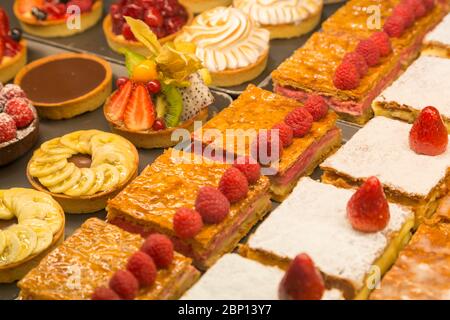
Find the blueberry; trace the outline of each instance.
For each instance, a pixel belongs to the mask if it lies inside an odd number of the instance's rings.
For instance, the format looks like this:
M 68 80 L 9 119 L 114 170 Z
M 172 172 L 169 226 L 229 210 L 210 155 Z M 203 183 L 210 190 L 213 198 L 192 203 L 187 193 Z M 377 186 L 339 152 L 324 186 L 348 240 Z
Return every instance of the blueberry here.
M 11 38 L 16 42 L 19 42 L 21 40 L 22 36 L 22 30 L 18 28 L 13 28 L 12 30 L 11 28 L 10 34 Z
M 44 11 L 36 7 L 33 7 L 32 10 L 32 15 L 36 17 L 37 20 L 42 20 L 42 21 L 47 19 L 47 13 Z

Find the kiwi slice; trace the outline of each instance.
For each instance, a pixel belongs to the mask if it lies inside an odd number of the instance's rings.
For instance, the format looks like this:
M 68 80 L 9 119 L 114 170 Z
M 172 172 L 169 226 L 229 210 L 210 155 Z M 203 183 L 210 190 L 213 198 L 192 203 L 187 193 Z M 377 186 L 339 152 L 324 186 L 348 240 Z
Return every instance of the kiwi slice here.
M 165 110 L 165 116 L 164 114 L 165 122 L 167 127 L 173 127 L 177 126 L 180 122 L 182 112 L 183 108 L 183 104 L 182 95 L 176 87 L 172 85 L 163 85 L 162 92 L 164 96 L 167 103 Z

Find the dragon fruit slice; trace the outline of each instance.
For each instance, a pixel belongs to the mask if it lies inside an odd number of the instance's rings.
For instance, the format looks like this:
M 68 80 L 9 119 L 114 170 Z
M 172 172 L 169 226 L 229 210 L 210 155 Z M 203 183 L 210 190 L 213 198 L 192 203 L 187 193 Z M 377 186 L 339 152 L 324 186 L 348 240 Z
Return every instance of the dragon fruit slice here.
M 208 87 L 206 86 L 201 77 L 198 73 L 194 73 L 190 75 L 189 80 L 191 84 L 189 87 L 179 89 L 182 96 L 183 104 L 183 109 L 181 117 L 181 120 L 184 121 L 191 119 L 198 115 L 202 109 L 208 106 L 214 102 L 214 98 Z

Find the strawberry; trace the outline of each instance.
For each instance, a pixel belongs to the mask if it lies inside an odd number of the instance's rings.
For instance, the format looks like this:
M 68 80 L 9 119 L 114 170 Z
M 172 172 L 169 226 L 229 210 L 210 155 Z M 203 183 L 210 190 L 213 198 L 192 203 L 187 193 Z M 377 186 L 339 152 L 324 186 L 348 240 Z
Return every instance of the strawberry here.
M 378 47 L 380 52 L 380 56 L 385 57 L 389 55 L 392 51 L 392 49 L 391 42 L 389 36 L 386 32 L 380 31 L 372 34 L 370 38 L 377 46 Z
M 430 106 L 423 109 L 414 123 L 411 129 L 409 139 L 410 148 L 418 154 L 422 154 L 432 156 L 440 155 L 446 151 L 448 143 L 448 133 L 439 112 L 436 108 Z
M 166 236 L 161 234 L 155 233 L 148 236 L 140 250 L 145 253 L 151 257 L 158 268 L 166 268 L 170 266 L 173 260 L 174 252 L 173 244 L 171 240 Z
M 318 95 L 309 95 L 309 96 L 304 105 L 304 107 L 312 116 L 314 121 L 318 121 L 322 119 L 327 115 L 328 111 L 328 106 L 325 100 L 322 96 Z
M 411 6 L 404 2 L 402 2 L 394 8 L 392 15 L 403 17 L 405 29 L 408 28 L 414 24 L 415 20 L 415 15 L 413 10 Z
M 236 168 L 242 172 L 246 177 L 249 184 L 253 184 L 257 183 L 260 178 L 261 174 L 261 168 L 259 164 L 254 160 L 249 157 L 239 157 L 233 165 Z M 292 139 L 292 129 L 291 131 L 291 141 Z M 286 125 L 284 126 L 288 127 L 289 129 L 291 128 Z M 280 139 L 281 137 L 281 132 L 280 130 Z
M 377 232 L 383 230 L 389 222 L 390 216 L 389 206 L 382 186 L 379 180 L 375 177 L 370 177 L 353 195 L 350 199 L 347 205 L 347 216 L 354 229 L 363 232 Z
M 298 107 L 289 113 L 285 118 L 285 123 L 293 129 L 293 133 L 294 137 L 302 137 L 309 133 L 310 129 L 311 130 L 314 119 L 307 109 L 303 107 Z
M 384 24 L 383 29 L 390 37 L 394 38 L 398 38 L 402 36 L 406 28 L 405 23 L 405 19 L 401 16 L 396 15 L 392 15 L 386 20 Z
M 246 197 L 249 189 L 248 184 L 247 178 L 245 176 L 241 171 L 234 167 L 229 167 L 225 172 L 219 182 L 219 189 L 221 193 L 228 199 L 230 203 L 234 203 L 238 202 Z
M 279 286 L 279 297 L 283 300 L 321 300 L 325 290 L 325 287 L 323 279 L 320 273 L 315 266 L 311 258 L 306 254 L 301 254 L 296 256 L 289 266 Z
M 343 62 L 353 64 L 356 68 L 361 78 L 365 76 L 366 75 L 368 71 L 368 67 L 367 63 L 365 59 L 360 53 L 356 52 L 353 51 L 346 54 L 343 59 Z
M 175 233 L 179 238 L 183 239 L 187 239 L 195 237 L 201 230 L 203 226 L 202 216 L 196 211 L 192 209 L 182 207 L 178 209 L 175 214 L 173 218 L 173 226 Z
M 143 84 L 138 84 L 132 94 L 125 111 L 124 118 L 124 122 L 127 128 L 133 131 L 139 131 L 151 129 L 153 124 L 155 120 L 155 109 L 152 101 L 147 91 L 147 90 Z
M 106 112 L 109 118 L 113 121 L 122 121 L 124 117 L 125 111 L 128 104 L 133 89 L 133 85 L 131 81 L 128 80 L 118 88 L 110 99 L 109 103 L 106 106 Z
M 355 50 L 357 52 L 361 54 L 365 59 L 369 67 L 376 66 L 380 61 L 380 51 L 378 47 L 374 41 L 370 39 L 364 39 L 366 40 L 361 40 L 358 44 Z
M 4 9 L 0 7 L 0 38 L 8 36 L 9 32 L 9 19 Z
M 230 203 L 226 197 L 217 189 L 209 186 L 206 186 L 199 189 L 196 200 L 195 204 L 195 208 L 197 212 L 199 212 L 202 217 L 203 222 L 210 224 L 217 224 L 221 222 L 228 216 L 230 209 Z
M 145 253 L 141 251 L 136 251 L 129 259 L 127 265 L 127 270 L 131 272 L 135 277 L 138 281 L 141 287 L 145 287 L 150 286 L 155 282 L 157 274 L 157 270 L 155 264 L 153 260 L 150 256 Z
M 91 298 L 93 300 L 121 300 L 119 296 L 114 291 L 107 287 L 100 287 L 96 288 Z
M 333 82 L 336 88 L 342 90 L 350 90 L 355 89 L 359 86 L 360 82 L 360 77 L 359 72 L 356 66 L 351 63 L 347 62 L 342 62 L 337 68 L 333 78 Z

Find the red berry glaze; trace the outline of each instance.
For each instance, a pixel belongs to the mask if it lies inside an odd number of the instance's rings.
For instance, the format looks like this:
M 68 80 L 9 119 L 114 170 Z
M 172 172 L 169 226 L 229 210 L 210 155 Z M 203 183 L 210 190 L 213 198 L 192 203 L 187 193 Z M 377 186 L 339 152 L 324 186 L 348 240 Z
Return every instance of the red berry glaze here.
M 365 59 L 369 67 L 376 66 L 380 61 L 380 50 L 376 44 L 375 42 L 370 39 L 366 39 L 360 41 L 355 50 L 357 52 L 361 54 Z
M 293 140 L 293 134 L 294 136 L 293 130 L 290 126 L 283 122 L 280 122 L 272 127 L 272 129 L 279 130 L 279 140 L 281 141 L 283 148 L 287 148 L 288 147 L 292 144 Z
M 333 78 L 333 82 L 336 88 L 342 90 L 351 90 L 355 89 L 359 86 L 360 82 L 360 77 L 359 72 L 356 66 L 351 63 L 347 62 L 342 62 L 337 68 Z
M 192 209 L 186 208 L 181 208 L 176 211 L 173 220 L 173 227 L 176 234 L 179 238 L 183 239 L 187 239 L 195 237 L 201 230 L 203 226 L 202 216 L 196 211 Z
M 118 294 L 109 288 L 107 287 L 97 287 L 91 297 L 92 300 L 121 300 L 121 299 Z
M 219 182 L 219 186 L 218 188 L 223 195 L 228 199 L 230 203 L 234 203 L 238 202 L 246 197 L 249 189 L 248 184 L 247 178 L 241 171 L 234 167 L 229 167 L 225 172 Z
M 142 251 L 138 251 L 132 255 L 128 261 L 127 266 L 127 270 L 131 272 L 138 281 L 141 287 L 145 287 L 150 286 L 155 282 L 157 274 L 157 270 L 154 262 L 152 258 L 148 255 Z
M 151 27 L 160 27 L 162 26 L 164 21 L 163 17 L 160 12 L 156 7 L 151 7 L 146 10 L 145 11 L 144 16 L 144 20 L 147 25 Z
M 148 236 L 140 250 L 145 253 L 151 257 L 158 268 L 162 269 L 166 268 L 170 266 L 173 260 L 174 254 L 174 250 L 172 241 L 166 236 L 161 234 L 155 233 Z
M 312 116 L 314 121 L 318 121 L 322 119 L 327 115 L 328 111 L 328 106 L 325 100 L 322 96 L 318 95 L 310 95 L 306 101 L 304 105 L 304 107 Z
M 15 123 L 17 128 L 23 128 L 27 126 L 34 120 L 35 116 L 33 112 L 29 106 L 28 100 L 21 98 L 13 98 L 7 102 L 5 108 L 5 112 L 12 117 Z
M 299 107 L 290 112 L 285 118 L 285 123 L 290 126 L 293 130 L 293 135 L 298 138 L 304 136 L 310 132 L 313 122 L 313 117 L 305 107 Z
M 346 54 L 343 59 L 343 63 L 349 63 L 354 65 L 358 71 L 359 74 L 361 78 L 365 76 L 367 73 L 369 68 L 365 59 L 360 53 L 356 52 L 353 51 Z
M 199 189 L 196 200 L 195 205 L 196 210 L 202 217 L 203 222 L 207 224 L 217 224 L 221 222 L 228 216 L 230 209 L 230 202 L 217 188 L 206 186 Z
M 371 35 L 370 39 L 375 43 L 379 50 L 380 54 L 381 57 L 385 57 L 389 55 L 392 51 L 391 41 L 390 40 L 389 36 L 386 32 L 380 31 L 381 32 L 376 32 Z
M 135 277 L 130 271 L 124 270 L 117 270 L 111 278 L 109 282 L 109 287 L 115 292 L 123 299 L 129 300 L 133 300 L 136 296 L 138 292 L 139 286 L 138 280 Z

